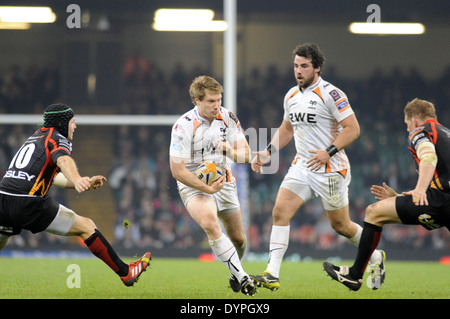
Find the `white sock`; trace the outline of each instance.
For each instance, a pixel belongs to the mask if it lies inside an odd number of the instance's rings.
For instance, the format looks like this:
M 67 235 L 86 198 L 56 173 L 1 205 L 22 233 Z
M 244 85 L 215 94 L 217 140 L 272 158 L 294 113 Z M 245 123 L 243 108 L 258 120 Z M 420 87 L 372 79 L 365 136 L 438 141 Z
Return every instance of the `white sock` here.
M 247 275 L 242 266 L 236 249 L 232 243 L 226 235 L 222 233 L 222 236 L 216 240 L 212 241 L 209 241 L 211 247 L 216 256 L 227 266 L 231 273 L 237 278 L 240 283 L 242 278 Z
M 355 235 L 348 239 L 358 248 L 361 237 L 361 236 L 363 229 L 360 225 L 355 223 L 355 224 L 357 227 L 357 231 Z M 372 265 L 380 264 L 382 260 L 382 256 L 380 252 L 378 250 L 374 250 L 371 257 L 369 261 L 369 264 Z
M 270 272 L 273 276 L 279 278 L 279 275 L 282 261 L 285 253 L 288 247 L 289 242 L 290 226 L 281 226 L 273 225 L 271 233 L 269 249 L 269 261 L 266 270 Z

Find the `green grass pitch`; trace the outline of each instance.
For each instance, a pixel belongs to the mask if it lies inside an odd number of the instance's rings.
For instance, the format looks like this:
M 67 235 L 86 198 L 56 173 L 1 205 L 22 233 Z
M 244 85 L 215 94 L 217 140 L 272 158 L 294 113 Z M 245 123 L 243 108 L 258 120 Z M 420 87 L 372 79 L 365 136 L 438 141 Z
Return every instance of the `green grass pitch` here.
M 448 299 L 450 295 L 450 266 L 432 262 L 411 262 L 387 261 L 386 281 L 380 290 L 373 291 L 364 284 L 358 292 L 353 292 L 328 277 L 322 269 L 322 261 L 316 260 L 309 262 L 284 262 L 281 272 L 281 289 L 274 292 L 259 287 L 259 293 L 252 297 L 233 292 L 228 286 L 228 270 L 220 261 L 204 262 L 194 259 L 177 259 L 153 257 L 150 268 L 142 275 L 138 283 L 133 287 L 125 287 L 117 276 L 102 262 L 96 258 L 78 259 L 46 259 L 32 258 L 28 259 L 0 258 L 0 299 L 189 299 L 208 299 L 253 300 L 292 299 Z M 243 266 L 249 274 L 259 273 L 265 269 L 266 263 L 244 261 Z M 79 272 L 79 287 L 68 288 L 76 283 L 71 276 L 75 274 L 69 265 L 77 265 Z M 352 265 L 348 260 L 338 263 Z

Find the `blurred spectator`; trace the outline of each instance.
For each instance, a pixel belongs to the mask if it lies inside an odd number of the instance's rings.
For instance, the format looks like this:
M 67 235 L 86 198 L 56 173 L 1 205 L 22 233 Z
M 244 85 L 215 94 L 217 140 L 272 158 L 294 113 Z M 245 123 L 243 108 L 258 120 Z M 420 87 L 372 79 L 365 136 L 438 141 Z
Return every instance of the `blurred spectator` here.
M 415 69 L 394 71 L 386 76 L 378 69 L 366 79 L 344 79 L 329 65 L 324 71 L 345 89 L 361 124 L 361 137 L 347 149 L 352 165 L 352 181 L 350 185 L 350 211 L 355 221 L 363 222 L 365 206 L 375 201 L 369 191 L 371 184 L 386 183 L 398 191 L 413 189 L 417 174 L 407 152 L 404 123 L 397 120 L 406 102 L 416 97 L 427 99 L 435 103 L 441 122 L 450 124 L 450 64 L 437 80 L 426 80 Z M 115 199 L 116 214 L 114 231 L 117 242 L 128 248 L 147 246 L 158 248 L 202 248 L 201 243 L 205 237 L 201 229 L 192 220 L 179 200 L 176 183 L 169 172 L 167 147 L 170 127 L 138 126 L 121 125 L 116 128 L 112 143 L 115 157 L 111 161 L 111 172 L 108 179 Z M 169 74 L 164 74 L 158 66 L 136 52 L 125 62 L 123 70 L 125 95 L 122 108 L 116 113 L 153 114 L 181 114 L 191 102 L 186 89 L 194 76 L 209 73 L 197 66 L 187 69 L 185 65 L 177 64 Z M 274 128 L 279 127 L 284 88 L 295 83 L 291 69 L 281 70 L 272 65 L 265 70 L 254 68 L 245 79 L 239 79 L 237 109 L 243 128 Z M 27 68 L 15 64 L 0 76 L 0 113 L 30 113 L 30 109 L 41 111 L 43 106 L 60 97 L 59 70 L 51 65 L 43 66 L 33 65 Z M 293 154 L 288 145 L 280 154 L 280 168 L 274 175 L 257 175 L 249 172 L 249 222 L 248 237 L 250 250 L 267 250 L 272 220 L 271 213 L 278 187 L 292 160 L 284 154 Z M 348 244 L 342 241 L 330 230 L 325 214 L 318 203 L 312 201 L 307 203 L 291 222 L 291 243 L 322 249 L 339 249 Z M 450 235 L 448 231 L 425 232 L 422 228 L 406 228 L 401 225 L 392 225 L 384 230 L 382 243 L 409 248 L 450 249 Z M 0 174 L 4 174 L 10 159 L 24 140 L 36 127 L 23 125 L 0 126 Z M 25 247 L 39 243 L 53 244 L 55 240 L 50 236 L 36 236 L 24 233 L 9 244 L 18 247 Z M 132 224 L 128 229 L 123 227 L 124 218 Z M 398 151 L 399 147 L 405 150 L 404 154 Z M 65 196 L 63 191 L 57 196 Z

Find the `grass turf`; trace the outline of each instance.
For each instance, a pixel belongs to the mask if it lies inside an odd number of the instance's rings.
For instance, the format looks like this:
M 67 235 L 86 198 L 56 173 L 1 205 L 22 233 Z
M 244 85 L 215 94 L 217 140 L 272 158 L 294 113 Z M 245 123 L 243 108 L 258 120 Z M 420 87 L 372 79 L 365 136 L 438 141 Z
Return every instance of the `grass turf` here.
M 0 258 L 0 299 L 189 299 L 228 299 L 232 300 L 285 299 L 448 299 L 450 295 L 450 266 L 442 265 L 437 262 L 409 262 L 387 261 L 386 280 L 381 289 L 374 291 L 368 288 L 365 283 L 357 293 L 330 279 L 322 269 L 322 261 L 300 262 L 284 262 L 281 272 L 281 289 L 274 292 L 261 288 L 254 298 L 238 293 L 234 293 L 228 286 L 228 271 L 224 265 L 218 261 L 204 262 L 194 259 L 167 259 L 154 257 L 150 267 L 141 277 L 135 287 L 125 287 L 117 276 L 102 262 L 96 258 L 88 259 L 37 259 Z M 259 273 L 265 269 L 266 263 L 260 262 L 243 262 L 244 267 L 249 274 Z M 80 288 L 69 288 L 67 283 L 74 283 L 71 279 L 74 274 L 68 267 L 73 264 L 78 265 L 80 272 Z M 344 261 L 338 264 L 352 264 Z M 133 259 L 126 259 L 127 263 Z

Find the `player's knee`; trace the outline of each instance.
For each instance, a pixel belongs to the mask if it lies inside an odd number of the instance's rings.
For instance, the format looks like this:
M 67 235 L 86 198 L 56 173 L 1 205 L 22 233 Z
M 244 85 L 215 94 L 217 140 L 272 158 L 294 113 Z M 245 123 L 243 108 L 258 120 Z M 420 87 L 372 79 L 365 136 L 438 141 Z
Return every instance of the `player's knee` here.
M 205 232 L 208 236 L 209 237 L 215 237 L 219 236 L 222 232 L 222 230 L 217 220 L 213 219 L 203 219 L 200 223 L 200 225 Z
M 340 221 L 332 221 L 331 224 L 331 226 L 335 232 L 342 236 L 349 237 L 350 230 L 349 229 L 349 225 Z
M 272 213 L 273 223 L 275 225 L 288 225 L 290 221 L 290 220 L 279 206 L 275 205 L 275 206 Z
M 368 206 L 365 211 L 365 221 L 371 223 L 375 222 L 377 219 L 378 214 L 374 204 L 372 204 Z
M 241 248 L 245 248 L 246 242 L 246 236 L 244 234 L 240 234 L 238 235 L 233 235 L 230 239 L 235 247 Z
M 79 234 L 83 239 L 88 237 L 94 233 L 97 228 L 97 227 L 93 220 L 89 218 L 80 216 L 77 216 L 78 221 L 77 222 L 77 227 L 79 230 Z

